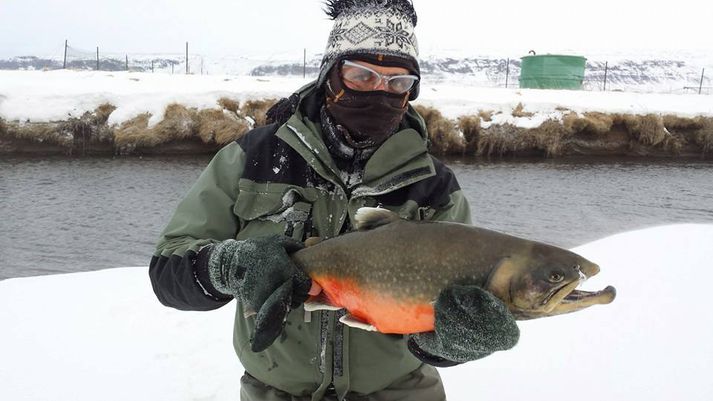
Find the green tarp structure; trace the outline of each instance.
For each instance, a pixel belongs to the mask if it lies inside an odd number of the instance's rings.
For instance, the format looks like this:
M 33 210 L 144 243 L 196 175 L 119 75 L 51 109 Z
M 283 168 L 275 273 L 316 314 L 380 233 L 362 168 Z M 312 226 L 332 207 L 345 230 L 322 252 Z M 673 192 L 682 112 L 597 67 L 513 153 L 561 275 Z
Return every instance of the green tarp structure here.
M 536 55 L 526 56 L 521 58 L 520 88 L 545 89 L 567 89 L 578 90 L 582 88 L 586 63 L 586 58 L 580 56 L 562 55 Z

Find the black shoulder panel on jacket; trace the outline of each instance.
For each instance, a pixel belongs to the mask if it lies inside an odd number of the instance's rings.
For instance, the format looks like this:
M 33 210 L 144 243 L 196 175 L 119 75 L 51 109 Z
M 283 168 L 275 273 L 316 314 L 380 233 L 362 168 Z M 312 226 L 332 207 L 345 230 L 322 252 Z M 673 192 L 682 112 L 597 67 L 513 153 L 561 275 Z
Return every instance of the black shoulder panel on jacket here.
M 409 200 L 416 202 L 419 206 L 424 207 L 442 208 L 450 202 L 450 195 L 454 192 L 461 190 L 459 184 L 452 170 L 435 157 L 431 156 L 435 168 L 436 174 L 431 177 L 390 193 L 376 197 L 379 202 L 385 205 L 399 205 L 404 203 Z
M 236 141 L 246 154 L 245 169 L 242 177 L 257 182 L 272 182 L 305 186 L 309 176 L 314 176 L 312 170 L 299 154 L 286 143 L 275 135 L 279 127 L 276 123 L 253 129 Z

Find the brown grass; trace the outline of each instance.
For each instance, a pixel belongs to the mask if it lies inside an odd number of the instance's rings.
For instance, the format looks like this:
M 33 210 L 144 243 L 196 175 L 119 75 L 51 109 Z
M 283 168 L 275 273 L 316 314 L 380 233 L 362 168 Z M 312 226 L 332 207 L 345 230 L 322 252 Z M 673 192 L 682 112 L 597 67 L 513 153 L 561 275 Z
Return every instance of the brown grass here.
M 477 156 L 501 156 L 507 153 L 517 150 L 521 135 L 525 130 L 510 124 L 503 124 L 501 125 L 495 125 L 491 126 L 480 133 L 477 145 Z
M 480 110 L 478 113 L 478 115 L 483 121 L 488 122 L 492 121 L 492 116 L 493 118 L 494 111 L 490 110 Z
M 240 109 L 240 115 L 243 117 L 249 117 L 255 122 L 254 126 L 261 126 L 266 125 L 266 113 L 268 109 L 274 105 L 277 101 L 277 99 L 267 99 L 263 100 L 252 100 L 246 101 Z
M 524 106 L 522 103 L 518 103 L 518 104 L 512 112 L 512 116 L 517 117 L 530 117 L 534 116 L 534 113 L 524 111 Z
M 227 108 L 223 109 L 209 109 L 199 110 L 174 103 L 167 106 L 162 121 L 149 129 L 148 124 L 151 115 L 147 113 L 138 116 L 122 124 L 115 132 L 115 143 L 122 151 L 131 150 L 138 147 L 154 147 L 167 142 L 196 139 L 208 144 L 213 143 L 224 145 L 242 136 L 250 127 L 247 121 L 239 117 Z
M 457 125 L 458 129 L 462 132 L 463 140 L 465 141 L 464 148 L 465 154 L 475 154 L 477 147 L 481 129 L 481 116 L 462 116 L 458 118 Z
M 73 137 L 65 132 L 60 131 L 57 124 L 47 123 L 15 123 L 6 125 L 4 134 L 10 138 L 49 144 L 58 145 L 61 147 L 71 147 L 73 143 Z
M 232 112 L 236 114 L 238 114 L 238 113 L 240 109 L 240 105 L 239 101 L 232 99 L 224 97 L 223 97 L 218 100 L 218 104 L 224 109 Z
M 614 122 L 612 116 L 603 113 L 593 112 L 584 113 L 582 116 L 572 112 L 564 115 L 563 122 L 565 129 L 573 134 L 578 133 L 603 134 L 610 131 Z
M 423 118 L 426 124 L 431 144 L 431 152 L 438 154 L 454 154 L 463 153 L 465 149 L 465 140 L 459 133 L 454 122 L 444 117 L 437 109 L 422 105 L 416 105 L 415 109 Z
M 654 154 L 678 154 L 683 148 L 688 154 L 693 149 L 701 149 L 704 154 L 713 152 L 713 117 L 686 118 L 673 115 L 645 115 L 565 112 L 561 121 L 549 120 L 537 128 L 526 129 L 507 124 L 482 128 L 483 121 L 491 121 L 495 112 L 481 110 L 476 113 L 453 120 L 446 118 L 435 108 L 416 104 L 416 109 L 424 119 L 428 130 L 432 151 L 437 154 L 463 154 L 484 156 L 537 153 L 552 157 L 568 154 L 574 145 L 579 150 L 590 141 L 596 146 L 597 136 L 606 142 L 615 134 L 621 142 L 623 133 L 628 133 L 631 147 L 635 154 L 647 153 L 647 147 Z M 0 136 L 56 145 L 70 149 L 80 150 L 91 143 L 113 144 L 122 154 L 138 148 L 150 148 L 174 141 L 193 140 L 208 144 L 224 145 L 239 138 L 252 127 L 265 124 L 265 111 L 275 103 L 274 99 L 256 100 L 241 102 L 225 97 L 218 100 L 216 108 L 199 110 L 178 104 L 168 105 L 160 122 L 149 129 L 148 124 L 151 115 L 147 113 L 139 115 L 117 127 L 108 127 L 107 120 L 116 107 L 110 104 L 102 104 L 93 111 L 61 122 L 47 123 L 28 123 L 0 121 Z M 521 102 L 513 111 L 513 116 L 526 117 L 534 115 L 525 111 Z
M 670 135 L 664 126 L 663 119 L 660 115 L 652 114 L 642 115 L 620 114 L 614 116 L 616 122 L 622 124 L 631 135 L 642 144 L 652 146 L 656 146 L 663 143 L 666 137 Z
M 704 118 L 700 117 L 692 118 L 685 117 L 681 117 L 674 115 L 663 115 L 663 123 L 666 128 L 670 131 L 690 131 L 699 130 L 704 128 Z
M 704 155 L 713 150 L 713 117 L 698 117 L 697 120 L 701 125 L 701 129 L 696 132 L 694 139 L 697 144 L 702 147 L 703 153 Z
M 201 139 L 204 143 L 209 143 L 213 141 L 218 144 L 223 145 L 233 141 L 237 139 L 249 130 L 249 126 L 248 122 L 232 114 L 227 113 L 222 110 L 214 109 L 209 109 L 205 110 L 201 110 L 198 114 L 199 123 L 198 134 Z
M 121 149 L 128 150 L 132 149 L 138 146 L 154 146 L 159 143 L 157 138 L 147 134 L 148 130 L 148 122 L 151 117 L 151 113 L 143 113 L 121 124 L 119 128 L 115 132 L 115 145 Z

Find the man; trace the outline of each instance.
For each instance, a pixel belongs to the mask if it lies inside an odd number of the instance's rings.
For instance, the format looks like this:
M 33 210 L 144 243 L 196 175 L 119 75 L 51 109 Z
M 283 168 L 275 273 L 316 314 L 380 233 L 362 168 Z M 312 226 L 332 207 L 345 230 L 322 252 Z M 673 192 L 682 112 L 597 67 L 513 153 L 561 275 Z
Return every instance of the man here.
M 318 79 L 268 111 L 271 124 L 253 130 L 218 153 L 183 200 L 162 235 L 149 269 L 154 290 L 161 303 L 181 310 L 213 310 L 237 298 L 233 346 L 246 372 L 241 381 L 241 400 L 445 400 L 445 393 L 435 366 L 449 366 L 480 358 L 515 345 L 519 333 L 511 315 L 499 300 L 478 287 L 462 286 L 447 289 L 436 299 L 436 331 L 405 336 L 386 335 L 347 327 L 338 322 L 343 311 L 305 313 L 302 303 L 320 289 L 290 261 L 289 254 L 301 248 L 306 237 L 330 238 L 349 230 L 357 208 L 376 205 L 396 211 L 404 218 L 470 223 L 469 207 L 451 170 L 427 153 L 427 133 L 423 120 L 408 103 L 418 96 L 420 78 L 415 34 L 416 15 L 409 0 L 342 1 L 328 1 L 328 14 L 335 20 Z

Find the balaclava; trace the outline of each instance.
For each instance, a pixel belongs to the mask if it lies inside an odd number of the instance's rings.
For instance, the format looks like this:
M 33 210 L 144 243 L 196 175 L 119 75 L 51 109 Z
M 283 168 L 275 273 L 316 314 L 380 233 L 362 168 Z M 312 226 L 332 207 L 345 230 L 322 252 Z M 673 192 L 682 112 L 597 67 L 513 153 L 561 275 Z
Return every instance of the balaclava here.
M 327 109 L 337 124 L 344 126 L 356 141 L 367 141 L 374 144 L 381 143 L 396 130 L 407 109 L 408 100 L 414 100 L 418 95 L 419 89 L 418 82 L 409 93 L 400 95 L 381 91 L 366 92 L 349 89 L 342 82 L 339 72 L 340 61 L 347 59 L 359 60 L 379 65 L 404 67 L 412 74 L 419 76 L 418 49 L 414 29 L 417 22 L 416 14 L 410 1 L 406 0 L 331 0 L 327 2 L 327 14 L 335 21 L 321 65 L 318 84 L 324 87 L 327 99 L 326 104 Z

